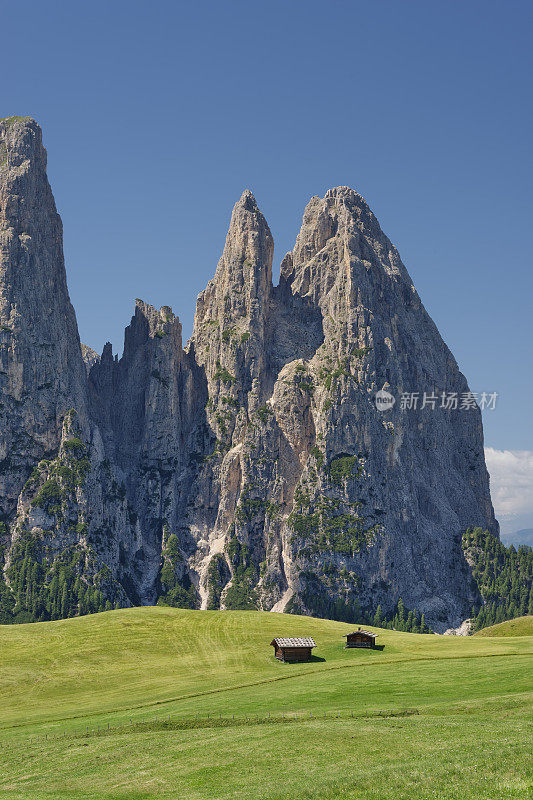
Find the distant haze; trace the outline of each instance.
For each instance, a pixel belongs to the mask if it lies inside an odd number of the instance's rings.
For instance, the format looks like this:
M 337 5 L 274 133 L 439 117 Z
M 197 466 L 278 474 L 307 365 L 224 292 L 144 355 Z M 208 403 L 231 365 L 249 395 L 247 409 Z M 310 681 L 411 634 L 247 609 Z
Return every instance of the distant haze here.
M 533 547 L 533 528 L 526 529 L 522 529 L 510 534 L 503 534 L 502 532 L 501 538 L 504 544 L 508 545 L 513 544 L 515 547 L 521 544 L 525 544 Z
M 508 544 L 532 543 L 533 519 L 533 452 L 526 450 L 497 450 L 488 446 L 485 450 L 486 465 L 490 475 L 491 494 L 496 516 L 500 524 L 502 541 Z

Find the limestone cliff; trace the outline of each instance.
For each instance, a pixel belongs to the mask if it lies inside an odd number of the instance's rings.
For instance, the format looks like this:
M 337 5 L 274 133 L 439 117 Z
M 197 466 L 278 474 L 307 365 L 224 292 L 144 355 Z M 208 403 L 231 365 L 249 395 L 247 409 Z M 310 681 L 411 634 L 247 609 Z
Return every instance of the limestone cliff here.
M 117 605 L 160 602 L 200 608 L 257 608 L 309 613 L 354 620 L 380 606 L 387 614 L 401 597 L 408 608 L 421 610 L 438 631 L 459 624 L 479 597 L 461 549 L 461 534 L 471 525 L 497 530 L 490 499 L 479 408 L 447 408 L 440 398 L 468 393 L 467 383 L 420 300 L 404 265 L 362 197 L 345 186 L 309 201 L 294 249 L 283 261 L 279 286 L 272 283 L 273 238 L 252 194 L 246 190 L 233 211 L 224 249 L 213 279 L 198 297 L 192 341 L 183 349 L 180 323 L 168 306 L 159 311 L 138 299 L 120 360 L 108 344 L 100 357 L 80 343 L 66 285 L 59 220 L 47 180 L 40 130 L 32 120 L 13 118 L 0 122 L 0 283 L 1 405 L 0 522 L 5 548 L 4 580 L 0 585 L 9 613 L 20 618 L 51 618 Z M 405 391 L 436 399 L 414 409 L 402 409 L 399 399 Z M 383 389 L 397 400 L 386 412 L 376 407 L 375 395 Z
M 12 117 L 0 121 L 0 423 L 2 434 L 0 441 L 0 514 L 9 516 L 15 508 L 17 497 L 35 462 L 58 447 L 61 433 L 62 417 L 73 405 L 86 418 L 86 384 L 75 315 L 68 294 L 62 246 L 62 226 L 46 175 L 46 152 L 42 144 L 40 128 L 31 119 Z

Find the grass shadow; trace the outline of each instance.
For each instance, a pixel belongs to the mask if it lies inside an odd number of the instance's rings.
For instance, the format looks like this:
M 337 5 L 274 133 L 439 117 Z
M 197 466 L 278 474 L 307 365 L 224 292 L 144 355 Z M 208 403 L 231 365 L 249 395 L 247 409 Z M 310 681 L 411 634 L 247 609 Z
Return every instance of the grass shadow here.
M 305 664 L 312 663 L 325 662 L 326 660 L 325 658 L 319 656 L 313 655 L 309 658 L 304 661 L 293 660 L 289 660 L 279 661 L 279 663 L 295 665 L 296 664 Z

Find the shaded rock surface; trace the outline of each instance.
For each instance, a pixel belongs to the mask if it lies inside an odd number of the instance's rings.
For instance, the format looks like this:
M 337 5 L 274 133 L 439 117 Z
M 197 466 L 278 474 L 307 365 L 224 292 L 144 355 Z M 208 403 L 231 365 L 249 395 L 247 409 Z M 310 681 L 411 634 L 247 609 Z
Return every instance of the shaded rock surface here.
M 0 122 L 0 392 L 1 396 L 0 511 L 4 523 L 5 581 L 21 610 L 35 618 L 79 612 L 89 587 L 93 604 L 125 605 L 160 601 L 187 607 L 274 609 L 356 620 L 361 611 L 391 610 L 400 596 L 407 608 L 422 610 L 436 631 L 458 626 L 479 598 L 461 548 L 461 534 L 469 525 L 497 530 L 490 498 L 480 411 L 441 408 L 441 393 L 467 393 L 467 383 L 421 302 L 398 254 L 360 194 L 341 186 L 309 201 L 293 251 L 283 259 L 279 286 L 272 286 L 273 238 L 252 194 L 246 190 L 233 210 L 225 247 L 213 278 L 198 298 L 192 339 L 184 350 L 180 323 L 168 306 L 158 310 L 138 299 L 119 360 L 108 343 L 100 356 L 81 344 L 66 285 L 60 222 L 48 182 L 40 129 L 32 120 L 13 118 Z M 74 547 L 77 555 L 59 606 L 43 577 L 44 600 L 33 598 L 31 611 L 21 594 L 29 579 L 17 573 L 22 540 L 35 548 L 34 561 L 49 570 Z M 406 391 L 438 397 L 434 408 L 377 410 L 374 397 L 381 388 L 398 398 Z
M 87 424 L 86 379 L 74 311 L 68 295 L 62 245 L 62 225 L 46 175 L 46 155 L 39 126 L 31 119 L 12 117 L 0 121 L 0 430 L 0 515 L 8 518 L 16 508 L 17 498 L 32 466 L 45 455 L 55 453 L 59 447 L 63 416 L 72 406 L 77 409 L 83 424 Z

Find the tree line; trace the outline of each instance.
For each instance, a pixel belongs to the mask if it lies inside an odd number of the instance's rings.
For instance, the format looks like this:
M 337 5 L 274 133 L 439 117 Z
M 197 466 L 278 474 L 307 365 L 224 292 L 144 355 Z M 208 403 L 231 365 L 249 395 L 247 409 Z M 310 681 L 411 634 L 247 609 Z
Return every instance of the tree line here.
M 508 548 L 496 537 L 488 531 L 478 527 L 467 529 L 463 536 L 462 544 L 465 555 L 471 565 L 473 577 L 481 595 L 482 603 L 472 609 L 473 629 L 475 631 L 511 619 L 533 613 L 533 549 L 527 545 L 521 545 L 516 548 L 511 544 Z

